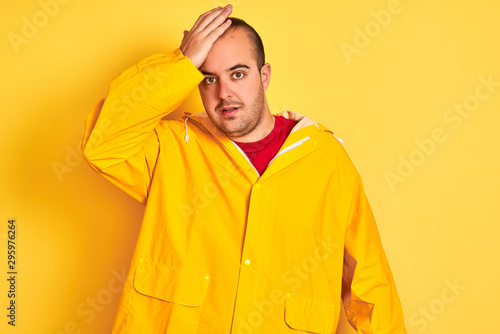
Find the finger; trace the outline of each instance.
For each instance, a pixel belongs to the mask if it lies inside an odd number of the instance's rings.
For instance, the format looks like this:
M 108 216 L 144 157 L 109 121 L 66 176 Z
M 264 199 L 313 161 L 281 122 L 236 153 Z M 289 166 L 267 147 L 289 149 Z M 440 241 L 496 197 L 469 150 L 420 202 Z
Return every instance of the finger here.
M 233 6 L 229 5 L 225 7 L 215 11 L 206 16 L 200 23 L 197 28 L 198 31 L 204 31 L 206 35 L 211 32 L 214 28 L 222 23 L 230 14 L 232 10 L 232 7 Z M 214 22 L 214 21 L 218 23 L 215 27 L 212 23 Z M 209 31 L 206 31 L 208 27 Z
M 228 20 L 224 22 L 224 23 L 213 30 L 208 34 L 206 38 L 209 42 L 213 44 L 230 26 L 232 22 L 229 18 Z
M 199 17 L 194 24 L 191 30 L 192 31 L 198 29 L 207 16 L 209 16 L 214 13 L 220 11 L 224 10 L 223 9 L 220 5 L 219 7 L 214 8 L 211 10 L 206 12 L 199 16 Z M 206 25 L 206 24 L 202 26 L 203 29 Z
M 232 12 L 232 7 L 229 5 L 225 7 L 223 12 L 222 12 L 209 23 L 203 30 L 206 36 L 223 24 Z

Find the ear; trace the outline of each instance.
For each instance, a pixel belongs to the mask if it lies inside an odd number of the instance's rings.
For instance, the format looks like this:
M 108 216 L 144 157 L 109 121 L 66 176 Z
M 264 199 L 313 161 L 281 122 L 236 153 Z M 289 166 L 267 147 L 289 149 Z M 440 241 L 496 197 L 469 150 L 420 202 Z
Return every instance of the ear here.
M 269 63 L 265 63 L 267 64 L 263 65 L 260 71 L 260 73 L 262 84 L 264 88 L 264 90 L 267 90 L 268 85 L 269 87 L 271 72 L 271 68 Z

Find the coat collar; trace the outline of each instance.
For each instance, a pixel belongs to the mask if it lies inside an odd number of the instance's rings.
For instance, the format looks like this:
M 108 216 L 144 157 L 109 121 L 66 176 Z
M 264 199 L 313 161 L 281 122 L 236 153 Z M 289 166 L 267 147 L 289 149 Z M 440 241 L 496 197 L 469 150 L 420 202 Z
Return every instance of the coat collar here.
M 314 120 L 304 115 L 289 110 L 274 114 L 297 121 L 297 123 L 292 130 L 275 157 L 260 179 L 263 180 L 285 168 L 294 162 L 306 156 L 321 146 L 326 142 L 327 138 L 324 134 L 326 132 L 333 133 Z M 202 125 L 217 139 L 234 158 L 238 165 L 243 167 L 242 170 L 255 182 L 259 179 L 259 175 L 251 163 L 234 142 L 218 130 L 209 118 L 206 112 L 194 114 L 185 113 L 185 117 Z

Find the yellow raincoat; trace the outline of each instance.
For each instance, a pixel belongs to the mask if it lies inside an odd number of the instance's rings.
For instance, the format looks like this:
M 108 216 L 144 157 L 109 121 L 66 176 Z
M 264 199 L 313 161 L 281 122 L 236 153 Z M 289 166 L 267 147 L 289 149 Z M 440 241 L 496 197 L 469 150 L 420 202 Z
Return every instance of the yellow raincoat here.
M 335 333 L 342 300 L 349 320 L 359 333 L 405 333 L 402 311 L 392 276 L 360 178 L 338 139 L 326 128 L 306 116 L 286 111 L 282 115 L 299 121 L 261 177 L 240 149 L 227 137 L 215 128 L 205 113 L 187 115 L 176 121 L 161 119 L 182 103 L 204 77 L 178 49 L 170 53 L 148 57 L 113 79 L 107 98 L 101 101 L 88 117 L 82 148 L 92 168 L 136 199 L 146 204 L 144 219 L 116 316 L 113 333 L 127 334 L 164 333 L 310 333 Z

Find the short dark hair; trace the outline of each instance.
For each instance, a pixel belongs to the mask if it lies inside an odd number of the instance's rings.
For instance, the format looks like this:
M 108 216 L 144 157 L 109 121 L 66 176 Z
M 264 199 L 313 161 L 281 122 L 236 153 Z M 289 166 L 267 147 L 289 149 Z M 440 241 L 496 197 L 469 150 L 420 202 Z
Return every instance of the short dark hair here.
M 254 47 L 254 54 L 257 64 L 259 71 L 265 63 L 265 56 L 264 47 L 261 38 L 254 28 L 247 23 L 243 20 L 238 18 L 233 17 L 229 17 L 231 24 L 228 30 L 225 31 L 223 35 L 232 30 L 240 28 L 246 31 L 247 35 Z

